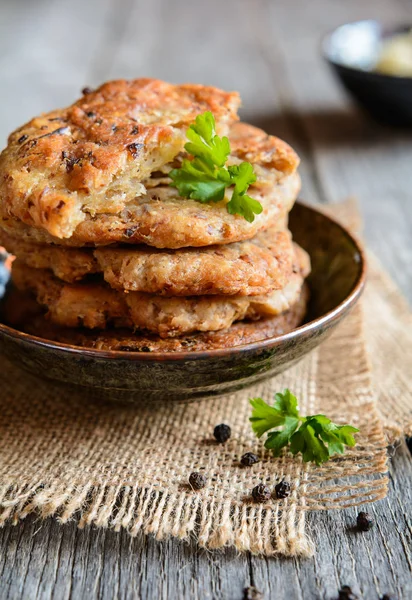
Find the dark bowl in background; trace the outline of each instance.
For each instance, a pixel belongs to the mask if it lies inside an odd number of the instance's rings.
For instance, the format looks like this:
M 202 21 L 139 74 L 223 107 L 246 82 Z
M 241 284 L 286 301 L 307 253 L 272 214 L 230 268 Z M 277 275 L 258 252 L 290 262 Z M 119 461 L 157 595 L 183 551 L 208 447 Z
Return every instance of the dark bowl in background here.
M 376 120 L 382 123 L 397 126 L 412 127 L 412 78 L 382 74 L 374 71 L 379 55 L 384 40 L 400 33 L 404 33 L 412 29 L 412 25 L 405 25 L 398 27 L 387 27 L 375 20 L 366 20 L 342 25 L 326 36 L 322 44 L 323 54 L 345 87 L 361 107 Z
M 294 238 L 311 256 L 312 272 L 308 280 L 311 296 L 306 322 L 292 332 L 262 341 L 226 349 L 203 352 L 183 352 L 179 353 L 106 351 L 82 348 L 52 341 L 24 333 L 2 323 L 0 301 L 0 349 L 8 358 L 31 372 L 63 383 L 94 388 L 99 397 L 121 400 L 153 400 L 181 401 L 220 395 L 235 391 L 272 376 L 288 368 L 322 342 L 346 315 L 359 299 L 365 283 L 365 262 L 363 253 L 358 243 L 346 229 L 314 208 L 297 202 L 290 215 L 290 227 Z

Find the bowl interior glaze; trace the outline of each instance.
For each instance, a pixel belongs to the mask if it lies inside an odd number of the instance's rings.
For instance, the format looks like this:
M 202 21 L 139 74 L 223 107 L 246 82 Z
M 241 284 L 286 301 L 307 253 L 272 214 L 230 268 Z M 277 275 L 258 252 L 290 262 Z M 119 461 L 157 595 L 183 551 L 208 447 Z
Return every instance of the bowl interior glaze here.
M 312 272 L 308 280 L 311 296 L 305 323 L 290 333 L 251 344 L 207 352 L 161 353 L 106 351 L 86 349 L 50 341 L 20 332 L 2 323 L 0 301 L 0 350 L 10 359 L 31 372 L 67 384 L 94 388 L 102 396 L 124 400 L 172 400 L 181 401 L 220 395 L 237 390 L 274 375 L 289 367 L 318 345 L 350 310 L 360 297 L 365 281 L 365 263 L 362 251 L 357 242 L 343 227 L 314 208 L 297 202 L 290 215 L 290 227 L 294 238 L 311 256 Z

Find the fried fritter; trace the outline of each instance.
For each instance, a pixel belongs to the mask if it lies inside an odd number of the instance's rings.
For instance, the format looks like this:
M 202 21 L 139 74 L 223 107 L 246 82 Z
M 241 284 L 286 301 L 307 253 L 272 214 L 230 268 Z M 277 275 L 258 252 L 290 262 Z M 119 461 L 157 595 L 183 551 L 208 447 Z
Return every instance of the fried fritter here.
M 66 248 L 54 245 L 41 245 L 17 239 L 0 230 L 0 244 L 31 268 L 52 270 L 55 276 L 68 283 L 74 283 L 91 274 L 102 272 L 105 280 L 115 289 L 171 296 L 213 295 L 254 295 L 265 294 L 284 287 L 292 270 L 293 256 L 293 245 L 289 231 L 277 231 L 272 228 L 255 236 L 252 240 L 238 243 L 194 249 L 188 248 L 172 251 L 162 251 L 143 246 L 127 247 L 110 246 L 98 249 L 88 249 Z
M 225 245 L 196 248 L 186 248 L 174 251 L 165 251 L 117 249 L 114 253 L 110 247 L 95 250 L 94 254 L 104 274 L 104 278 L 113 288 L 121 290 L 139 291 L 170 296 L 217 295 L 239 295 L 246 296 L 264 294 L 284 287 L 291 273 L 294 254 L 293 245 L 289 232 L 270 229 L 255 236 L 252 240 Z
M 99 265 L 93 253 L 93 249 L 86 249 L 68 248 L 55 245 L 38 244 L 14 237 L 0 228 L 0 245 L 4 247 L 9 253 L 19 257 L 20 260 L 30 267 L 36 269 L 50 269 L 56 277 L 71 283 L 82 279 L 86 276 L 100 271 Z
M 261 189 L 258 193 L 250 192 L 263 205 L 263 212 L 255 218 L 254 223 L 248 223 L 242 216 L 229 214 L 225 208 L 225 201 L 211 204 L 203 204 L 193 200 L 181 198 L 175 189 L 167 186 L 151 189 L 143 196 L 128 204 L 127 208 L 118 215 L 103 214 L 93 216 L 87 215 L 84 221 L 78 225 L 74 234 L 69 239 L 59 239 L 48 234 L 44 229 L 31 227 L 5 213 L 0 206 L 0 227 L 13 236 L 38 243 L 52 243 L 71 247 L 94 246 L 102 246 L 115 243 L 144 244 L 161 248 L 177 249 L 184 247 L 198 247 L 219 244 L 224 244 L 251 239 L 259 232 L 273 226 L 279 227 L 285 223 L 287 214 L 291 209 L 300 189 L 300 176 L 296 173 L 287 177 L 271 188 Z
M 234 322 L 246 318 L 258 319 L 263 316 L 281 314 L 297 301 L 308 266 L 308 258 L 305 252 L 299 248 L 296 259 L 299 265 L 292 274 L 285 287 L 265 296 L 213 296 L 167 297 L 137 292 L 126 293 L 113 290 L 105 283 L 66 284 L 55 278 L 51 272 L 43 269 L 32 269 L 17 259 L 13 264 L 12 279 L 18 289 L 25 291 L 33 291 L 39 303 L 47 307 L 49 317 L 54 323 L 70 327 L 83 326 L 87 328 L 104 328 L 111 325 L 151 331 L 163 337 L 174 337 L 198 331 L 215 331 L 227 328 Z
M 152 79 L 138 79 L 131 81 L 120 80 L 106 83 L 93 92 L 86 94 L 71 106 L 36 117 L 10 135 L 7 146 L 0 158 L 0 197 L 8 212 L 29 225 L 42 228 L 57 238 L 69 238 L 86 217 L 98 213 L 115 214 L 123 210 L 129 201 L 146 192 L 142 181 L 164 164 L 170 162 L 184 147 L 186 130 L 199 114 L 209 110 L 214 114 L 218 132 L 226 134 L 230 123 L 236 120 L 240 98 L 236 92 L 225 92 L 216 88 L 199 85 L 174 85 Z
M 160 248 L 196 247 L 214 244 L 224 244 L 251 238 L 259 231 L 282 220 L 291 208 L 300 190 L 300 179 L 296 172 L 299 160 L 293 150 L 284 142 L 244 123 L 232 125 L 229 136 L 233 141 L 229 164 L 238 164 L 246 159 L 254 164 L 258 179 L 248 192 L 261 203 L 264 210 L 251 224 L 239 215 L 231 215 L 224 209 L 232 193 L 228 188 L 225 199 L 218 203 L 202 203 L 181 197 L 176 189 L 169 186 L 168 172 L 183 159 L 182 146 L 163 162 L 150 161 L 150 173 L 141 174 L 143 167 L 136 166 L 137 157 L 132 162 L 126 150 L 125 163 L 119 172 L 110 172 L 110 182 L 106 170 L 114 167 L 96 162 L 87 165 L 80 159 L 67 171 L 67 157 L 63 159 L 63 166 L 53 162 L 49 165 L 45 157 L 50 156 L 50 161 L 57 161 L 56 154 L 43 148 L 41 154 L 26 160 L 23 150 L 29 142 L 18 144 L 23 128 L 11 136 L 9 145 L 0 157 L 0 197 L 2 227 L 16 235 L 41 243 L 62 243 L 73 246 L 94 245 L 105 245 L 118 242 L 137 244 L 143 243 Z M 81 187 L 73 184 L 73 173 L 89 169 L 95 178 L 94 187 L 88 182 L 83 182 Z M 56 141 L 42 135 L 33 149 L 46 144 L 57 145 L 63 154 L 67 152 L 59 134 Z M 118 152 L 118 141 L 110 136 L 98 152 Z M 164 148 L 170 148 L 166 142 L 158 140 L 160 146 L 157 152 L 165 152 Z M 226 122 L 234 119 L 233 111 L 226 112 Z M 80 136 L 75 149 L 87 143 Z
M 231 147 L 231 154 L 229 160 L 230 165 L 245 161 L 252 163 L 255 167 L 258 178 L 258 185 L 265 183 L 272 185 L 274 181 L 291 174 L 295 172 L 299 164 L 299 159 L 294 150 L 285 142 L 275 136 L 267 134 L 264 130 L 243 122 L 236 122 L 231 126 L 229 135 Z
M 8 303 L 4 317 L 8 316 L 7 307 L 13 308 L 13 314 L 9 324 L 25 332 L 42 338 L 76 346 L 105 351 L 152 352 L 166 352 L 171 353 L 208 351 L 229 348 L 260 341 L 288 333 L 300 325 L 304 319 L 308 297 L 308 289 L 305 283 L 298 301 L 288 311 L 277 316 L 262 319 L 258 321 L 240 321 L 221 331 L 201 333 L 175 338 L 161 338 L 153 334 L 143 333 L 133 333 L 123 329 L 94 330 L 78 329 L 63 327 L 53 324 L 39 311 L 39 307 L 32 298 L 25 298 L 23 302 L 24 310 L 21 310 L 17 318 L 16 307 L 22 306 L 21 293 L 14 289 Z

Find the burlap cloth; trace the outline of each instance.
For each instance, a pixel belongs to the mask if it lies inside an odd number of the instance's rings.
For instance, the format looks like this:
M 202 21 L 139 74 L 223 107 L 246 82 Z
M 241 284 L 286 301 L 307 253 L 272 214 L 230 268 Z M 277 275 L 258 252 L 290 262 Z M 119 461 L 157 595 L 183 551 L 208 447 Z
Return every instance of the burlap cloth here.
M 368 287 L 364 302 L 365 320 L 359 305 L 331 337 L 296 366 L 274 379 L 233 395 L 190 405 L 126 406 L 99 402 L 94 393 L 80 395 L 24 373 L 3 358 L 0 379 L 0 524 L 10 519 L 15 523 L 34 511 L 42 517 L 56 515 L 61 522 L 75 517 L 82 528 L 87 524 L 126 530 L 133 536 L 142 531 L 160 539 L 170 535 L 183 539 L 193 534 L 201 545 L 211 549 L 233 544 L 236 548 L 263 554 L 310 555 L 314 549 L 305 525 L 306 510 L 341 508 L 383 498 L 387 488 L 386 445 L 404 432 L 412 433 L 410 365 L 406 363 L 412 354 L 412 317 L 394 285 L 372 259 Z M 303 414 L 325 413 L 335 421 L 350 423 L 360 428 L 357 446 L 322 466 L 307 465 L 289 455 L 274 459 L 252 433 L 248 418 L 251 413 L 247 398 L 259 396 L 271 401 L 274 393 L 288 386 L 298 397 Z M 261 480 L 272 487 L 283 476 L 291 483 L 292 493 L 288 499 L 257 506 L 250 502 L 250 491 Z M 233 437 L 224 445 L 217 445 L 211 437 L 214 426 L 222 421 L 231 425 Z M 186 483 L 191 471 L 203 471 L 208 477 L 208 486 L 200 492 L 193 492 Z M 250 468 L 241 468 L 238 460 L 245 451 L 255 451 L 262 461 Z M 351 220 L 355 214 L 353 206 L 347 204 L 331 211 Z M 364 325 L 373 366 L 373 385 L 363 329 Z

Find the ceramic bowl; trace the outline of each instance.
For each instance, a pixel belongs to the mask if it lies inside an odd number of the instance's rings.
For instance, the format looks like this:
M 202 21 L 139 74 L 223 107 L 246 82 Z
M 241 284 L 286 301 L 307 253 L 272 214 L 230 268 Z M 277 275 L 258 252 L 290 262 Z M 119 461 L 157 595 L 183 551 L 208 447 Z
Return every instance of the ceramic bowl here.
M 411 30 L 412 25 L 406 25 L 396 28 L 385 28 L 379 21 L 367 20 L 346 24 L 337 28 L 324 39 L 322 46 L 324 55 L 338 77 L 349 92 L 361 107 L 375 119 L 383 123 L 398 126 L 412 126 L 412 78 L 395 76 L 378 73 L 373 70 L 377 62 L 383 41 L 387 38 L 399 33 L 404 33 Z
M 0 307 L 0 350 L 10 359 L 31 372 L 68 384 L 95 388 L 101 396 L 124 400 L 159 400 L 184 401 L 220 395 L 235 391 L 270 377 L 288 368 L 321 343 L 347 314 L 360 297 L 365 282 L 365 263 L 363 253 L 357 242 L 346 229 L 314 208 L 297 202 L 290 215 L 290 227 L 294 238 L 311 256 L 312 272 L 308 280 L 311 298 L 305 323 L 290 333 L 246 345 L 206 352 L 187 352 L 175 354 L 93 350 L 50 341 L 20 332 L 1 323 L 1 302 Z

